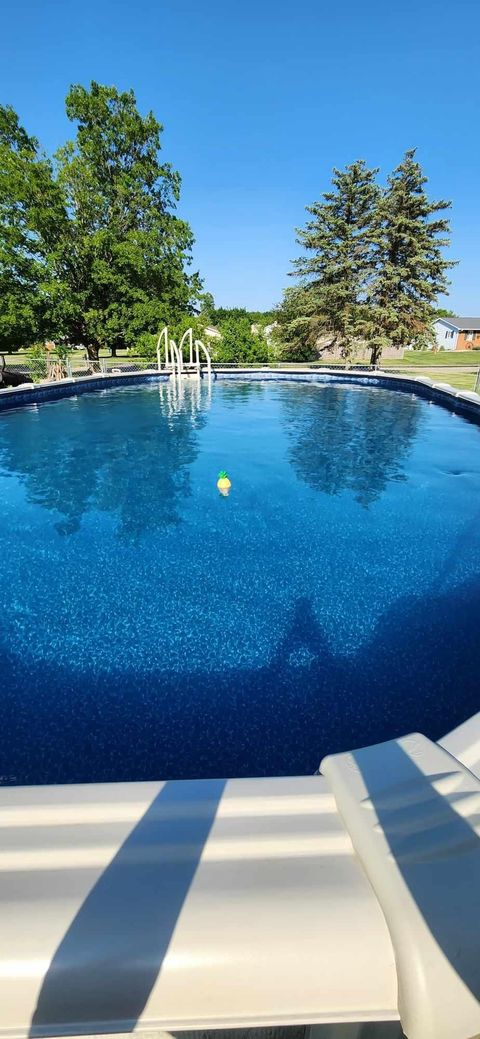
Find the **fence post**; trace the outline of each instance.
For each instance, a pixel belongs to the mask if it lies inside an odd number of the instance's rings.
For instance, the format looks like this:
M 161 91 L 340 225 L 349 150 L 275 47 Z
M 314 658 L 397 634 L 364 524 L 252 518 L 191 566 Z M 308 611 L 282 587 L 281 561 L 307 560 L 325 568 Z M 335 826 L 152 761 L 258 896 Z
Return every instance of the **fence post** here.
M 474 392 L 479 392 L 480 382 L 480 368 L 478 368 L 477 371 L 474 389 L 476 391 Z

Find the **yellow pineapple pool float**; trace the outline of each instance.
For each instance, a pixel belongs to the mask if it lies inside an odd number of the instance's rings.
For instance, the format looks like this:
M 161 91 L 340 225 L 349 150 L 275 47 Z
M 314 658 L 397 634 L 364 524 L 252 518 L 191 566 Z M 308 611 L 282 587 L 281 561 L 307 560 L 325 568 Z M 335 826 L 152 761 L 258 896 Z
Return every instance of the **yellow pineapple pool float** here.
M 231 488 L 231 482 L 226 472 L 227 471 L 222 470 L 218 476 L 217 483 L 217 487 L 220 493 L 224 496 L 228 496 Z

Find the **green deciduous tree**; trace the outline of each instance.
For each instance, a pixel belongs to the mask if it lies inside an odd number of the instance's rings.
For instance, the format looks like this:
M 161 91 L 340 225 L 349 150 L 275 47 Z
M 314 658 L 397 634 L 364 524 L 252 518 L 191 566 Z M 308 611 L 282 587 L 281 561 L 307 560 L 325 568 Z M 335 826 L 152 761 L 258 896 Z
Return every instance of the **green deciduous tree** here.
M 161 163 L 159 157 L 161 127 L 151 112 L 141 117 L 132 91 L 121 93 L 114 88 L 92 83 L 90 91 L 78 85 L 71 89 L 66 100 L 67 115 L 77 124 L 76 140 L 67 144 L 57 155 L 58 180 L 64 194 L 69 218 L 68 234 L 61 238 L 51 258 L 57 289 L 55 312 L 58 324 L 71 339 L 85 343 L 91 357 L 96 358 L 100 346 L 109 346 L 114 353 L 117 347 L 134 345 L 139 333 L 153 331 L 183 310 L 188 310 L 200 286 L 198 276 L 188 277 L 185 269 L 189 262 L 193 237 L 189 226 L 173 212 L 179 197 L 180 177 L 168 163 Z
M 376 364 L 384 347 L 413 345 L 419 349 L 433 343 L 432 323 L 435 317 L 435 302 L 438 296 L 447 290 L 448 282 L 446 272 L 453 264 L 444 258 L 442 250 L 448 243 L 449 221 L 442 215 L 451 204 L 443 200 L 430 201 L 424 189 L 427 179 L 415 157 L 415 150 L 408 150 L 402 162 L 388 179 L 387 187 L 377 207 L 375 236 L 376 242 L 375 273 L 369 284 L 367 296 L 363 332 L 372 349 L 371 361 Z
M 199 309 L 200 315 L 206 324 L 210 323 L 214 320 L 215 308 L 215 303 L 213 295 L 207 291 L 202 291 L 199 295 Z
M 189 225 L 174 213 L 180 190 L 180 175 L 159 158 L 161 127 L 151 112 L 143 117 L 138 111 L 134 94 L 93 83 L 89 89 L 74 85 L 66 98 L 67 116 L 77 125 L 76 138 L 58 151 L 53 165 L 39 154 L 37 143 L 22 130 L 12 109 L 0 109 L 0 141 L 2 165 L 0 184 L 0 333 L 4 340 L 29 341 L 43 333 L 75 343 L 84 343 L 92 360 L 97 358 L 100 347 L 134 346 L 139 336 L 192 310 L 201 285 L 197 274 L 188 275 L 193 237 Z
M 0 106 L 0 349 L 5 351 L 33 342 L 48 329 L 48 295 L 45 284 L 49 277 L 48 254 L 64 217 L 61 195 L 53 180 L 52 167 L 48 160 L 40 154 L 37 141 L 26 133 L 12 108 Z

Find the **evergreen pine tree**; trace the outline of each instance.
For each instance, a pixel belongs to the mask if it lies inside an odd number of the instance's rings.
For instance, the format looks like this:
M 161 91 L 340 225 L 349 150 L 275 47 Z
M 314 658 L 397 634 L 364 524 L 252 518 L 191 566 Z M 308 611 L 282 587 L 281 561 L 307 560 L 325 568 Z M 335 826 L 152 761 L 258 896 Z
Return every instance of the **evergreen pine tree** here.
M 339 345 L 344 356 L 349 356 L 354 348 L 360 311 L 374 267 L 374 226 L 380 190 L 375 181 L 378 170 L 369 170 L 362 159 L 351 164 L 343 170 L 334 169 L 331 191 L 324 193 L 321 200 L 306 208 L 311 217 L 304 229 L 299 230 L 297 240 L 309 254 L 294 261 L 295 273 L 300 275 L 301 282 L 296 295 L 290 294 L 288 301 L 289 318 L 285 335 L 303 347 L 309 342 L 315 341 L 322 330 L 332 333 L 332 345 Z M 298 303 L 299 313 L 291 317 L 292 304 Z
M 362 330 L 371 347 L 371 364 L 377 363 L 384 347 L 392 345 L 398 347 L 412 345 L 417 348 L 425 347 L 433 340 L 432 324 L 435 316 L 435 303 L 437 296 L 447 290 L 448 282 L 446 272 L 453 264 L 443 258 L 442 250 L 448 243 L 449 221 L 442 214 L 451 204 L 443 200 L 430 202 L 424 189 L 427 181 L 412 149 L 406 152 L 405 158 L 388 179 L 388 184 L 377 208 L 376 232 L 376 269 L 368 290 Z

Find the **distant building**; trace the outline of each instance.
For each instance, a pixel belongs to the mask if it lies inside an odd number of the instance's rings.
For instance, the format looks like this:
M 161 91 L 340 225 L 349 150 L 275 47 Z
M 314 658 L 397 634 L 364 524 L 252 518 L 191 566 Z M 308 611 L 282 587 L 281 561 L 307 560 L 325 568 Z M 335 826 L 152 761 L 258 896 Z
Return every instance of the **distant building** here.
M 480 317 L 455 317 L 440 317 L 435 320 L 434 326 L 437 348 L 450 351 L 456 351 L 474 349 L 480 349 Z
M 263 327 L 257 323 L 251 324 L 251 330 L 252 334 L 257 335 L 263 335 L 266 340 L 268 345 L 271 345 L 274 329 L 278 327 L 278 321 L 273 322 Z
M 204 329 L 204 335 L 209 338 L 214 339 L 221 339 L 222 337 L 221 332 L 216 327 L 212 326 L 206 326 Z

